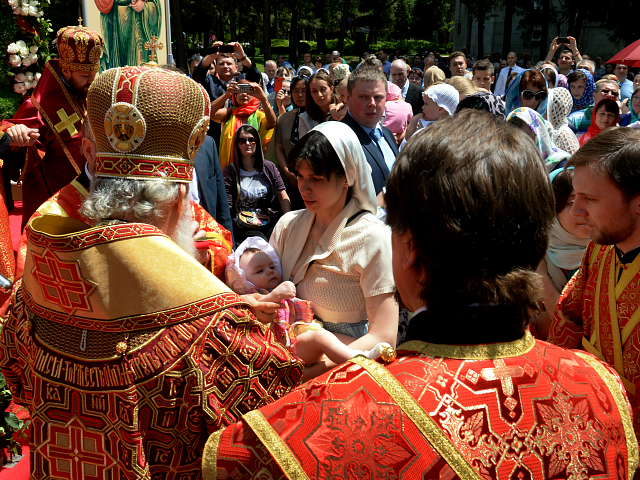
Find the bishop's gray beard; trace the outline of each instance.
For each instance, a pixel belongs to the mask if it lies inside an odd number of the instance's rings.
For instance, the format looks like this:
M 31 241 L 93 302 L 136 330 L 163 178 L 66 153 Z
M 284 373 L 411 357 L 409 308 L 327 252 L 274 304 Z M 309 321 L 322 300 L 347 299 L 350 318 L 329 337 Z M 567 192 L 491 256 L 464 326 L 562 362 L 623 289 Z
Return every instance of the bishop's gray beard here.
M 196 254 L 196 249 L 194 245 L 191 213 L 190 212 L 189 203 L 187 202 L 186 208 L 176 226 L 170 236 L 175 243 L 191 256 L 195 258 Z

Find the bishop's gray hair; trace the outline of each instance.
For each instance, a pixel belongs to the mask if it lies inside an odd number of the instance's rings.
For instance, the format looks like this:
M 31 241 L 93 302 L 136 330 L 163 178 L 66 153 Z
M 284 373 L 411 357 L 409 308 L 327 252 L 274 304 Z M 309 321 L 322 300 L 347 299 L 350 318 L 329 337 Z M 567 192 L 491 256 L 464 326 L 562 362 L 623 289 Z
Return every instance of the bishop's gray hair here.
M 165 181 L 155 181 L 97 177 L 92 180 L 91 192 L 81 208 L 80 213 L 97 224 L 106 219 L 124 219 L 132 213 L 137 221 L 144 223 L 154 224 L 157 219 L 163 217 L 166 212 L 166 207 L 175 203 L 179 197 L 180 183 Z M 188 195 L 189 184 L 185 184 L 187 188 Z

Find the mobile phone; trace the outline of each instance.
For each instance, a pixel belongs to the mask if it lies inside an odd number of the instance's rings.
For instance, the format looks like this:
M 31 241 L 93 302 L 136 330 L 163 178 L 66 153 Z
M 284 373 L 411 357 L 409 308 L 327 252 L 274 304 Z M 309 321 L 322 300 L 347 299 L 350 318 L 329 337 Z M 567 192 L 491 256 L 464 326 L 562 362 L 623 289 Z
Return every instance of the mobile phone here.
M 239 93 L 249 93 L 249 94 L 253 93 L 253 87 L 249 84 L 238 84 Z
M 283 78 L 281 77 L 277 77 L 275 78 L 274 79 L 274 90 L 275 92 L 279 92 L 282 88 L 283 82 Z
M 568 38 L 566 37 L 558 37 L 557 42 L 559 44 L 567 44 L 567 46 L 570 42 Z
M 234 52 L 234 46 L 232 45 L 217 45 L 215 46 L 209 47 L 206 52 L 207 56 L 214 53 L 218 53 L 231 54 Z

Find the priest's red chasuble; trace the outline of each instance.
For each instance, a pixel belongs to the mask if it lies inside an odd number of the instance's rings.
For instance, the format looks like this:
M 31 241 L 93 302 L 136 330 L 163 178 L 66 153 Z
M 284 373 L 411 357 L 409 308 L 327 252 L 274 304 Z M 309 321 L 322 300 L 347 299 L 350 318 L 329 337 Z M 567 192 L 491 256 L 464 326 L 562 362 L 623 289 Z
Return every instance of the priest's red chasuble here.
M 590 243 L 587 249 L 579 270 L 563 290 L 550 330 L 548 341 L 566 348 L 582 348 L 614 367 L 621 377 L 633 408 L 636 435 L 640 434 L 640 403 L 637 390 L 640 385 L 640 285 L 640 255 L 630 264 L 622 265 L 617 259 L 614 246 L 602 246 Z
M 48 215 L 34 219 L 27 227 L 28 246 L 23 277 L 13 295 L 0 340 L 0 366 L 16 402 L 27 407 L 31 415 L 31 479 L 198 479 L 201 474 L 201 454 L 209 433 L 235 422 L 245 413 L 279 399 L 297 385 L 302 373 L 302 363 L 276 342 L 266 327 L 256 320 L 249 306 L 206 269 L 152 225 L 126 223 L 90 228 L 75 219 Z
M 22 227 L 41 204 L 81 173 L 86 161 L 81 151 L 81 133 L 86 110 L 85 100 L 70 93 L 62 80 L 59 60 L 49 60 L 31 97 L 22 104 L 12 119 L 0 122 L 0 132 L 15 124 L 23 124 L 30 128 L 38 129 L 40 136 L 33 146 L 19 149 L 24 158 L 21 179 L 23 187 L 23 218 Z
M 522 339 L 508 343 L 474 346 L 446 346 L 413 341 L 400 346 L 397 359 L 386 366 L 360 356 L 299 387 L 281 400 L 245 415 L 239 422 L 211 435 L 205 447 L 203 461 L 203 479 L 435 479 L 529 480 L 534 479 L 630 479 L 638 463 L 638 448 L 623 387 L 614 371 L 590 355 L 568 351 L 541 341 L 526 333 Z

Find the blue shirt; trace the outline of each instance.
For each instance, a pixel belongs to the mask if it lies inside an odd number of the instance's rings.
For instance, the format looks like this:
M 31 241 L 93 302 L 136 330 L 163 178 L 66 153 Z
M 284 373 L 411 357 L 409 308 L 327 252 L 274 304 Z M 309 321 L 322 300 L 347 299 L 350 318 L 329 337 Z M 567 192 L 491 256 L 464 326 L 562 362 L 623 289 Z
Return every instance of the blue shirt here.
M 390 70 L 391 64 L 387 59 L 382 65 L 383 71 L 387 76 L 390 74 Z
M 376 142 L 383 154 L 385 162 L 389 170 L 391 170 L 396 159 L 396 156 L 393 151 L 391 147 L 388 143 L 380 125 L 378 125 L 374 128 L 379 131 L 381 135 L 380 142 Z M 365 133 L 371 137 L 371 133 L 374 129 L 359 124 L 361 128 L 365 131 Z
M 621 97 L 621 101 L 631 97 L 633 93 L 633 83 L 631 80 L 627 79 L 621 84 L 620 93 Z

